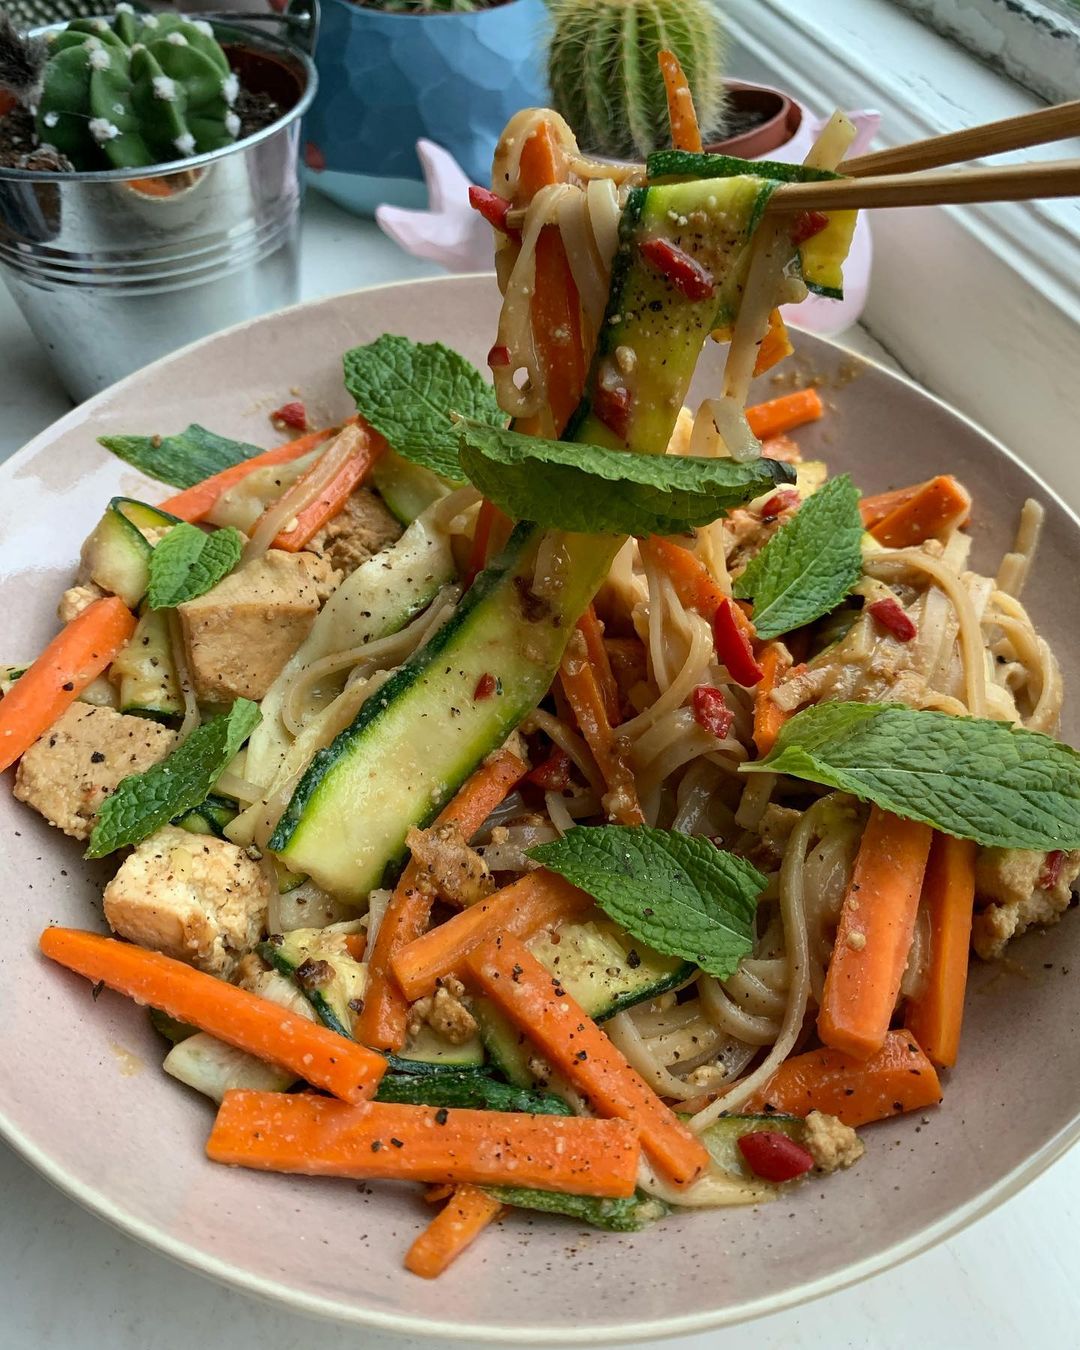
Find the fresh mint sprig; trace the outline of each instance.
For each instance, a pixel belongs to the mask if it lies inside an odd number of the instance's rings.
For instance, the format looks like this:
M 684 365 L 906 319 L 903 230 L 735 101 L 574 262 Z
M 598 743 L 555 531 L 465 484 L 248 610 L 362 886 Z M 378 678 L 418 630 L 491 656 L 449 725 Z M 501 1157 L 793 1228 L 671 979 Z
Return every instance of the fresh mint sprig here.
M 210 590 L 237 565 L 240 559 L 244 540 L 240 532 L 231 526 L 208 533 L 191 524 L 182 521 L 166 533 L 150 554 L 147 601 L 151 609 L 170 608 L 196 598 Z
M 259 447 L 218 435 L 197 424 L 191 424 L 185 431 L 169 436 L 143 436 L 123 435 L 99 437 L 99 443 L 149 477 L 178 488 L 186 489 L 207 478 L 263 452 Z

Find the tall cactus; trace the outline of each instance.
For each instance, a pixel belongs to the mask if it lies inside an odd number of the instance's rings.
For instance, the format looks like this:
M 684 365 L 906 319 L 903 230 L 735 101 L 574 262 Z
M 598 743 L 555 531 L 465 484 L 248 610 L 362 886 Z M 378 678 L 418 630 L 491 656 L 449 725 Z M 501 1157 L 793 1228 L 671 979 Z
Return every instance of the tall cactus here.
M 727 40 L 714 0 L 550 0 L 551 24 L 549 75 L 553 104 L 569 122 L 585 151 L 619 158 L 642 157 L 668 143 L 666 95 L 657 55 L 665 48 L 675 52 L 687 76 L 706 142 L 723 134 L 726 106 L 723 66 Z
M 168 163 L 225 146 L 236 140 L 241 123 L 232 106 L 239 92 L 238 82 L 208 23 L 172 14 L 135 14 L 130 5 L 118 4 L 112 23 L 102 18 L 75 20 L 50 41 L 36 117 L 38 139 L 67 157 L 76 169 L 139 168 Z

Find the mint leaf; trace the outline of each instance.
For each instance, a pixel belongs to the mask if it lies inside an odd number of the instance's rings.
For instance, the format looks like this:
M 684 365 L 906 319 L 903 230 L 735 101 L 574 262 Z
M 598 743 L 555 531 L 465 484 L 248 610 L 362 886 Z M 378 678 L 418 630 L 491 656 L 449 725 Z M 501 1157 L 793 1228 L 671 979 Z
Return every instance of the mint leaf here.
M 531 848 L 528 855 L 591 895 L 603 911 L 635 937 L 662 953 L 693 961 L 705 971 L 723 980 L 733 975 L 742 957 L 752 950 L 757 899 L 767 880 L 747 861 L 717 848 L 707 839 L 645 826 L 629 826 L 572 827 L 561 839 Z
M 496 401 L 494 391 L 479 371 L 458 353 L 439 343 L 417 344 L 404 337 L 386 334 L 371 343 L 348 351 L 344 357 L 345 383 L 361 414 L 400 455 L 427 468 L 451 482 L 463 481 L 458 458 L 458 436 L 450 418 L 451 413 L 502 426 L 506 420 Z
M 753 601 L 753 622 L 758 637 L 772 638 L 800 627 L 833 610 L 859 580 L 862 571 L 861 544 L 863 529 L 858 506 L 858 493 L 847 474 L 830 480 L 803 503 L 797 513 L 783 525 L 734 582 L 734 595 Z
M 201 596 L 212 588 L 235 567 L 241 556 L 244 540 L 240 532 L 231 526 L 208 533 L 191 524 L 182 521 L 167 532 L 150 554 L 147 601 L 151 609 L 170 608 Z
M 505 1186 L 482 1188 L 505 1205 L 560 1215 L 609 1231 L 620 1232 L 638 1231 L 670 1212 L 666 1204 L 639 1190 L 632 1196 L 617 1199 L 565 1194 L 530 1188 Z
M 554 441 L 463 420 L 459 425 L 461 465 L 476 488 L 511 517 L 576 532 L 643 535 L 672 534 L 712 522 L 729 510 L 781 484 L 796 480 L 793 466 L 764 458 L 742 464 L 727 458 L 709 459 L 687 456 L 635 454 L 588 444 Z
M 767 758 L 742 765 L 743 771 L 781 773 L 848 792 L 898 815 L 923 822 L 951 835 L 973 839 L 982 845 L 1050 851 L 1080 847 L 1080 753 L 1046 736 L 997 721 L 958 717 L 891 704 L 831 702 L 804 709 L 786 724 Z
M 127 776 L 103 803 L 85 857 L 98 859 L 124 846 L 136 844 L 183 813 L 200 805 L 260 720 L 258 704 L 239 698 L 228 712 L 193 730 L 186 740 L 165 759 L 144 772 Z
M 185 431 L 172 436 L 105 436 L 99 438 L 99 443 L 146 475 L 175 487 L 184 489 L 263 452 L 259 447 L 220 436 L 196 424 L 191 424 Z

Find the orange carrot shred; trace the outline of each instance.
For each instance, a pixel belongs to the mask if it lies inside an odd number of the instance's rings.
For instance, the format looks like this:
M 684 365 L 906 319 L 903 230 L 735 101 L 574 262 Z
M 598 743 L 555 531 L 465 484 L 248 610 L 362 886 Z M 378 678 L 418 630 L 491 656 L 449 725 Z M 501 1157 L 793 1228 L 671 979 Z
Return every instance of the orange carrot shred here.
M 934 1064 L 951 1068 L 957 1061 L 969 965 L 969 952 L 975 884 L 975 842 L 937 833 L 932 843 L 923 886 L 922 902 L 927 907 L 930 925 L 930 958 L 925 987 L 907 1006 L 905 1023 Z
M 361 1042 L 382 1049 L 399 1050 L 405 1042 L 408 1003 L 395 978 L 390 965 L 396 952 L 422 935 L 430 915 L 433 896 L 422 884 L 420 867 L 411 859 L 403 872 L 385 912 L 369 957 L 367 988 L 362 1011 L 357 1022 L 356 1035 Z M 527 766 L 509 751 L 500 751 L 488 758 L 472 775 L 436 819 L 435 825 L 458 823 L 465 838 L 469 840 L 525 773 Z
M 596 614 L 595 608 L 591 603 L 576 624 L 584 639 L 589 662 L 594 670 L 602 695 L 609 722 L 614 727 L 622 719 L 619 692 L 604 639 L 604 628 Z
M 516 937 L 505 935 L 488 941 L 469 955 L 466 965 L 474 981 L 536 1045 L 545 1058 L 587 1097 L 597 1112 L 630 1122 L 639 1133 L 644 1150 L 675 1186 L 689 1186 L 709 1165 L 709 1154 L 701 1143 L 649 1087 L 610 1040 L 559 983 Z
M 759 657 L 759 663 L 763 673 L 762 678 L 755 690 L 753 737 L 758 756 L 764 758 L 772 748 L 788 715 L 773 700 L 771 695 L 791 662 L 783 645 L 775 642 L 771 642 L 764 647 Z
M 805 423 L 819 419 L 824 414 L 824 405 L 816 389 L 811 387 L 784 395 L 746 409 L 747 420 L 755 436 L 762 440 L 783 434 Z
M 98 598 L 66 625 L 0 701 L 0 772 L 10 766 L 52 726 L 81 693 L 111 663 L 134 634 L 137 620 L 117 596 Z
M 692 95 L 686 76 L 677 56 L 672 50 L 659 51 L 658 58 L 665 87 L 673 148 L 700 154 L 703 147 L 702 139 Z
M 450 1199 L 412 1244 L 405 1258 L 405 1267 L 413 1274 L 430 1279 L 437 1278 L 458 1258 L 484 1229 L 499 1216 L 503 1208 L 502 1204 L 488 1193 L 468 1183 L 456 1187 Z
M 769 315 L 769 326 L 765 336 L 759 346 L 753 373 L 755 377 L 764 374 L 792 354 L 794 350 L 786 327 L 778 309 L 773 309 Z
M 885 547 L 901 548 L 921 544 L 930 539 L 941 539 L 970 517 L 971 496 L 952 475 L 941 475 L 925 483 L 914 495 L 877 521 L 870 529 L 872 536 Z
M 645 819 L 639 802 L 634 774 L 609 722 L 603 692 L 596 671 L 588 659 L 586 643 L 579 630 L 572 637 L 560 667 L 560 681 L 579 728 L 590 749 L 608 789 L 606 800 L 608 812 L 616 822 L 625 825 L 642 825 Z
M 289 522 L 290 528 L 280 530 L 272 542 L 273 547 L 293 552 L 303 549 L 320 529 L 342 511 L 353 492 L 369 474 L 376 461 L 386 448 L 386 441 L 371 427 L 363 423 L 358 426 L 346 428 L 341 434 L 355 436 L 357 447 L 316 499 L 297 514 L 295 523 Z M 305 473 L 304 478 L 316 471 L 317 463 Z

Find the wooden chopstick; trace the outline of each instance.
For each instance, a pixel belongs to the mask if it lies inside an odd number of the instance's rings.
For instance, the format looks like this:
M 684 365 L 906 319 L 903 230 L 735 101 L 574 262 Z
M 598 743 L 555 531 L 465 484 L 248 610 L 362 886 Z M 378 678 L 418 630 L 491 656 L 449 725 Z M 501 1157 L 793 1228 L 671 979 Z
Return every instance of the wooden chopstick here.
M 782 184 L 773 194 L 766 209 L 772 212 L 942 205 L 1025 200 L 1080 195 L 1080 159 L 1067 160 L 926 173 L 897 174 L 806 183 Z
M 845 176 L 860 177 L 890 173 L 906 173 L 960 163 L 997 154 L 1031 147 L 1080 135 L 1080 99 L 1055 106 L 872 153 L 844 162 L 839 169 Z

